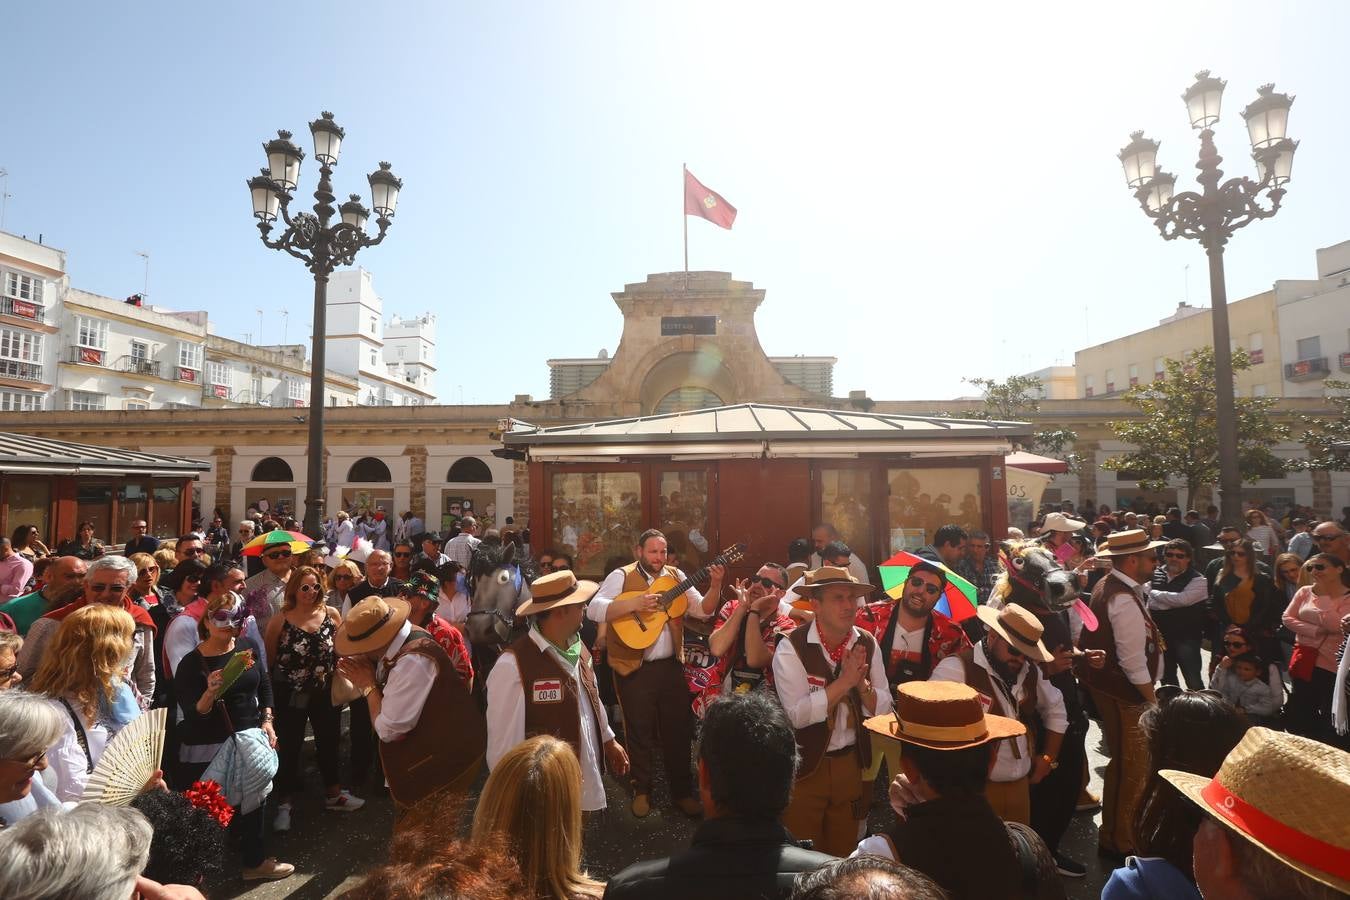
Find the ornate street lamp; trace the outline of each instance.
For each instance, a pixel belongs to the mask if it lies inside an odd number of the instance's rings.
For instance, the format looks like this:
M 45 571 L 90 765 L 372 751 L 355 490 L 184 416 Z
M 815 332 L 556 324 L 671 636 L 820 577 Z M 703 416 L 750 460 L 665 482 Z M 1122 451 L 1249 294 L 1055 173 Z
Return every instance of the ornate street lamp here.
M 1272 84 L 1258 88 L 1258 98 L 1243 110 L 1257 168 L 1257 181 L 1241 176 L 1224 181 L 1211 127 L 1218 122 L 1224 82 L 1205 71 L 1198 72 L 1196 82 L 1183 95 L 1192 128 L 1201 132 L 1197 179 L 1204 191 L 1174 193 L 1176 177 L 1158 169 L 1156 159 L 1159 144 L 1134 131 L 1131 142 L 1117 154 L 1124 168 L 1127 185 L 1166 241 L 1182 237 L 1199 241 L 1205 249 L 1209 260 L 1216 384 L 1221 520 L 1224 524 L 1241 524 L 1241 476 L 1239 467 L 1231 350 L 1223 258 L 1225 245 L 1236 230 L 1256 220 L 1274 216 L 1280 207 L 1298 143 L 1285 134 L 1293 97 L 1275 92 Z M 1268 207 L 1261 205 L 1262 195 L 1270 202 Z
M 370 214 L 355 193 L 337 209 L 331 181 L 332 167 L 336 165 L 345 131 L 335 123 L 332 113 L 326 111 L 310 125 L 315 157 L 321 168 L 313 212 L 288 212 L 304 152 L 291 141 L 291 132 L 278 131 L 278 137 L 263 144 L 268 166 L 247 182 L 263 243 L 269 248 L 281 250 L 303 261 L 315 279 L 308 427 L 307 476 L 303 529 L 311 537 L 321 536 L 325 497 L 322 472 L 326 330 L 326 294 L 328 279 L 336 267 L 351 265 L 359 249 L 382 243 L 392 219 L 402 181 L 394 176 L 387 161 L 368 177 L 379 232 L 372 238 L 364 229 Z M 287 228 L 275 241 L 268 237 L 278 216 Z

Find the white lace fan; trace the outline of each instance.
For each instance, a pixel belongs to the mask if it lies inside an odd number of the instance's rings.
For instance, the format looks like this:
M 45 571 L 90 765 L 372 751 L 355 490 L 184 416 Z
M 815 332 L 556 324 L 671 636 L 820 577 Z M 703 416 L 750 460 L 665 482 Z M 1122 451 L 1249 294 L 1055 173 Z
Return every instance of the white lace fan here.
M 158 708 L 144 712 L 117 733 L 107 745 L 87 783 L 81 799 L 113 806 L 125 806 L 141 793 L 144 786 L 160 767 L 165 737 L 167 708 Z

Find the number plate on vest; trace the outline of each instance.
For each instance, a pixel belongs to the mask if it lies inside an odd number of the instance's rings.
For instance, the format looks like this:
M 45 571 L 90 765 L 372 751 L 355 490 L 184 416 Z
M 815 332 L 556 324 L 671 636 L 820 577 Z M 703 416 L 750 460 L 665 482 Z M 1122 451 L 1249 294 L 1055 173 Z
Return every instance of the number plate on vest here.
M 811 675 L 808 674 L 807 679 L 810 692 L 824 690 L 827 684 L 827 679 L 823 677 Z
M 981 692 L 977 692 L 978 699 L 986 712 L 993 706 L 993 698 Z
M 533 681 L 532 685 L 533 703 L 554 703 L 561 702 L 563 698 L 562 683 L 557 679 L 543 679 Z

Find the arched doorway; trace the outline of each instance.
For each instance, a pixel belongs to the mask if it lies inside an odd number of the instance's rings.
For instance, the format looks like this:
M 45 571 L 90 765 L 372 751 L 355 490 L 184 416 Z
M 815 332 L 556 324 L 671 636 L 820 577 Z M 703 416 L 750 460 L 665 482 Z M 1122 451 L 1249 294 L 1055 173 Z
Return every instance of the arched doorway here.
M 440 526 L 446 529 L 464 515 L 472 515 L 483 528 L 499 528 L 502 524 L 502 516 L 498 515 L 497 504 L 497 489 L 491 486 L 494 480 L 491 468 L 483 459 L 472 456 L 464 456 L 454 461 L 449 467 L 445 478 L 447 486 L 441 490 L 440 514 Z
M 375 457 L 363 457 L 352 464 L 348 469 L 346 482 L 342 492 L 342 507 L 354 515 L 382 508 L 391 520 L 397 514 L 394 505 L 394 495 L 392 485 L 392 475 L 387 463 Z
M 248 485 L 244 493 L 245 514 L 254 509 L 265 516 L 278 519 L 296 515 L 297 493 L 293 467 L 284 459 L 275 455 L 259 460 L 252 468 Z

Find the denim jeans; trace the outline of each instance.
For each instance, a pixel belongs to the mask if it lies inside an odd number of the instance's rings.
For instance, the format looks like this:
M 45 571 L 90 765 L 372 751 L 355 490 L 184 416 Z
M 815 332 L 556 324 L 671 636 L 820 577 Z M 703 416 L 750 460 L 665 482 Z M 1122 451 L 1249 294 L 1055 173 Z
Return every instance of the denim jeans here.
M 1198 637 L 1192 639 L 1169 639 L 1164 654 L 1161 682 L 1164 684 L 1181 685 L 1177 678 L 1177 670 L 1179 666 L 1187 690 L 1203 690 L 1202 672 L 1201 641 Z

